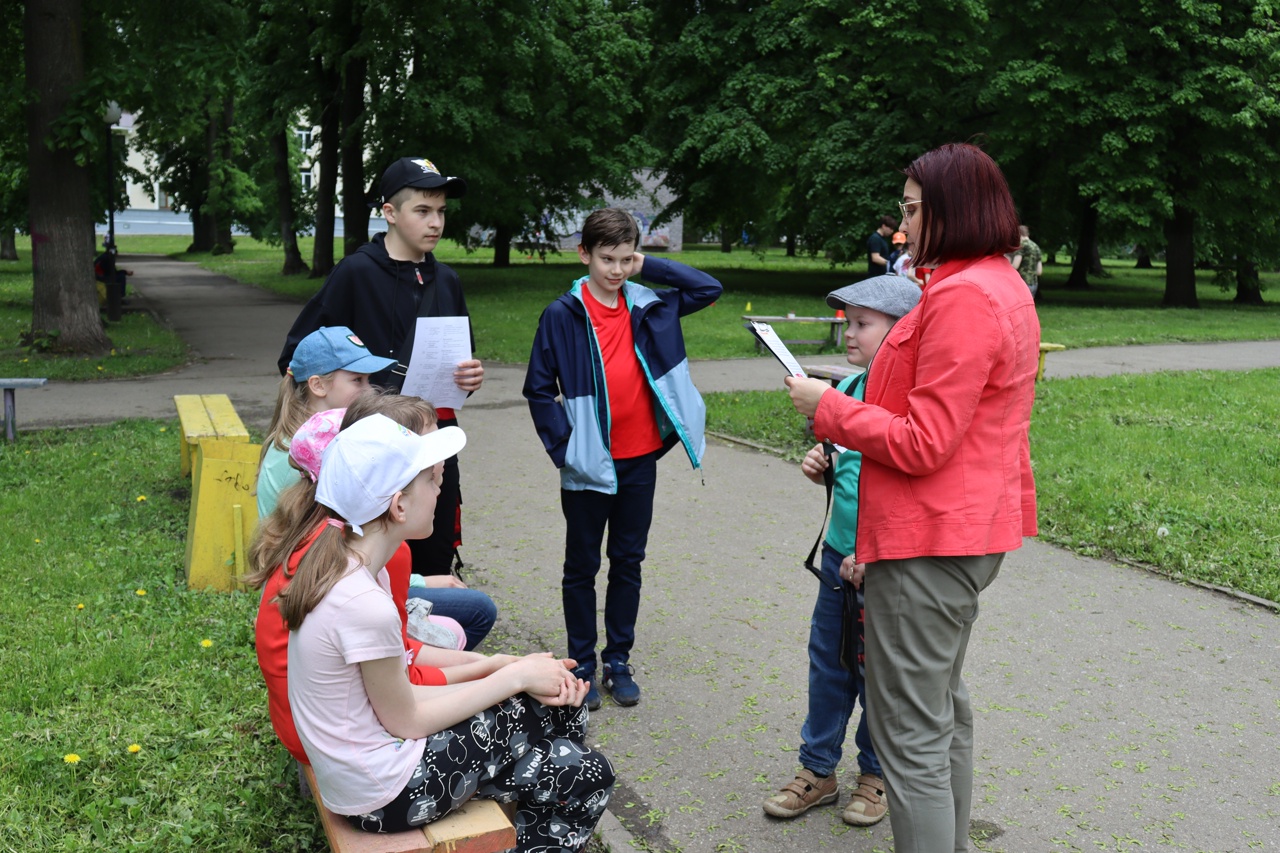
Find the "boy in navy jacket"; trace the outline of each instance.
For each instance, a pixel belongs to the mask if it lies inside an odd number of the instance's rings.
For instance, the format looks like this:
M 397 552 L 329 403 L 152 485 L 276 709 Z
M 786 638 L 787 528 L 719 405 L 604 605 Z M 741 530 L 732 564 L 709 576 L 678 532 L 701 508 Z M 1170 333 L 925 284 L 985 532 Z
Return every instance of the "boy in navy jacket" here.
M 595 578 L 601 566 L 601 546 L 607 526 L 609 569 L 605 606 L 606 644 L 601 654 L 603 685 L 619 705 L 635 705 L 641 697 L 630 659 L 640 598 L 641 570 L 652 515 L 657 458 L 679 443 L 695 468 L 700 467 L 705 447 L 705 406 L 690 377 L 679 318 L 712 304 L 723 290 L 717 279 L 680 263 L 638 253 L 639 229 L 629 212 L 611 207 L 593 212 L 584 223 L 578 255 L 589 271 L 541 314 L 523 390 L 540 438 L 561 474 L 561 503 L 566 522 L 566 546 L 562 590 L 569 656 L 578 662 L 577 676 L 592 683 L 586 702 L 593 711 L 602 703 L 595 679 L 597 638 Z M 627 279 L 639 276 L 670 288 L 656 291 Z

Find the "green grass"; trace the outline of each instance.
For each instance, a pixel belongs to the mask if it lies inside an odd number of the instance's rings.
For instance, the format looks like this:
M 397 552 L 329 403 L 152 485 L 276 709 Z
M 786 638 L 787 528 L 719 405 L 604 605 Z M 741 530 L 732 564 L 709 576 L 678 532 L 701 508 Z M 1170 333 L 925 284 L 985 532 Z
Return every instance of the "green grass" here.
M 1039 384 L 1032 426 L 1032 455 L 1038 490 L 1041 537 L 1088 555 L 1113 555 L 1280 602 L 1280 454 L 1275 441 L 1275 424 L 1280 422 L 1279 369 L 1240 372 L 1196 372 L 1050 380 Z M 708 429 L 777 448 L 783 456 L 797 461 L 812 444 L 784 392 L 708 393 Z
M 187 347 L 178 336 L 162 326 L 148 313 L 127 312 L 119 322 L 106 322 L 106 333 L 114 345 L 111 354 L 99 357 L 73 356 L 34 352 L 21 345 L 21 335 L 30 329 L 32 317 L 32 270 L 28 239 L 19 240 L 20 260 L 0 262 L 0 377 L 44 377 L 63 380 L 85 380 L 147 375 L 161 372 L 185 363 L 188 354 Z
M 1096 281 L 1088 291 L 1065 290 L 1067 267 L 1050 267 L 1043 282 L 1040 314 L 1045 340 L 1074 347 L 1183 341 L 1254 340 L 1280 338 L 1280 303 L 1248 308 L 1232 304 L 1233 293 L 1219 290 L 1210 271 L 1198 272 L 1199 310 L 1161 309 L 1164 269 L 1134 270 L 1129 263 L 1109 264 L 1110 277 Z M 710 272 L 725 284 L 725 293 L 715 306 L 684 319 L 688 353 L 694 359 L 756 356 L 752 338 L 741 326 L 741 314 L 826 314 L 825 293 L 862 277 L 861 266 L 833 269 L 824 259 L 786 257 L 780 249 L 761 254 L 739 250 L 727 255 L 710 246 L 687 246 L 684 253 L 671 256 Z M 481 359 L 521 363 L 526 361 L 540 311 L 584 271 L 573 254 L 550 255 L 548 262 L 516 256 L 510 269 L 492 268 L 492 249 L 470 253 L 447 241 L 436 252 L 441 259 L 459 268 L 473 320 Z M 162 252 L 302 301 L 319 289 L 319 279 L 280 276 L 281 250 L 241 237 L 232 256 L 184 255 L 187 237 L 121 237 L 121 250 Z M 793 326 L 797 337 L 824 339 L 827 326 Z M 1280 286 L 1280 274 L 1266 273 L 1262 279 L 1272 295 Z M 804 355 L 830 351 L 829 347 L 801 346 L 795 352 Z M 303 257 L 310 258 L 311 239 L 301 240 Z
M 294 761 L 274 737 L 253 643 L 257 593 L 207 593 L 186 591 L 182 578 L 190 483 L 178 475 L 178 423 L 137 419 L 102 427 L 24 432 L 15 444 L 0 443 L 0 587 L 0 712 L 0 851 L 188 850 L 215 852 L 327 850 L 314 805 L 299 797 Z M 536 643 L 511 623 L 500 624 L 484 643 L 488 653 L 523 653 Z
M 0 656 L 0 709 L 4 733 L 0 756 L 0 849 L 49 851 L 189 849 L 219 851 L 321 849 L 323 842 L 313 808 L 299 800 L 290 757 L 275 744 L 252 643 L 253 595 L 188 593 L 181 580 L 189 485 L 177 475 L 176 423 L 132 421 L 101 428 L 24 433 L 17 444 L 0 447 L 0 540 L 6 543 L 0 582 L 8 592 L 0 601 L 3 652 Z

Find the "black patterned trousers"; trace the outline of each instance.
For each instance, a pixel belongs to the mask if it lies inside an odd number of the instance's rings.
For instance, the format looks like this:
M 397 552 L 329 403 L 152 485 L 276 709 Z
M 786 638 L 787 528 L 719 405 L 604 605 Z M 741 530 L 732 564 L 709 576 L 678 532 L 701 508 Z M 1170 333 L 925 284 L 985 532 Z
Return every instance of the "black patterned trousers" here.
M 403 791 L 389 805 L 368 814 L 347 817 L 355 827 L 372 832 L 397 832 L 434 821 L 465 804 L 473 796 L 517 804 L 517 850 L 523 853 L 583 849 L 606 807 L 616 775 L 608 759 L 583 744 L 588 714 L 586 707 L 547 707 L 523 693 L 428 738 L 423 757 Z

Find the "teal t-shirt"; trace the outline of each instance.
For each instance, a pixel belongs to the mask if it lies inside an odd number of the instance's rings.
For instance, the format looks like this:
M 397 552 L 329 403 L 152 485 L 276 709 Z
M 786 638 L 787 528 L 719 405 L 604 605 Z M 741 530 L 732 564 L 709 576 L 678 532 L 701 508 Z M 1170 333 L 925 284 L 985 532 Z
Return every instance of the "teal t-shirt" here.
M 861 452 L 849 449 L 835 455 L 835 468 L 831 518 L 826 537 L 826 544 L 842 555 L 847 556 L 855 553 L 858 512 L 858 491 L 861 462 Z M 859 400 L 864 400 L 867 373 L 865 372 L 846 378 L 836 388 L 844 394 L 853 385 L 851 396 Z
M 298 470 L 290 465 L 288 453 L 280 450 L 273 442 L 268 448 L 260 466 L 257 482 L 257 492 L 256 496 L 259 519 L 263 519 L 273 511 L 283 490 L 297 482 L 302 475 Z

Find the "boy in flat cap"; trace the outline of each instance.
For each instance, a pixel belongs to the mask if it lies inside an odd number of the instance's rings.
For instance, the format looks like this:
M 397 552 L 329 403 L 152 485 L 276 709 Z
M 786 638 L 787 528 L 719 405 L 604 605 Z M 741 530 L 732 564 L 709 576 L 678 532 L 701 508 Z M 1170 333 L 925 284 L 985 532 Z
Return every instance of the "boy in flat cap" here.
M 857 785 L 841 817 L 847 825 L 868 826 L 879 822 L 887 812 L 883 773 L 871 742 L 866 711 L 862 635 L 862 566 L 854 561 L 861 453 L 820 443 L 809 451 L 802 463 L 802 473 L 818 485 L 834 472 L 830 523 L 822 550 L 821 583 L 812 617 L 809 644 L 809 707 L 802 729 L 799 756 L 802 767 L 795 777 L 761 804 L 767 815 L 793 819 L 813 807 L 836 802 L 840 798 L 836 770 L 855 702 L 863 706 L 855 735 L 859 771 Z M 848 363 L 867 369 L 892 325 L 916 306 L 921 290 L 906 277 L 882 274 L 834 291 L 827 296 L 828 306 L 845 310 L 848 321 L 845 337 Z M 867 376 L 865 371 L 842 381 L 837 390 L 862 400 Z M 841 637 L 851 635 L 850 629 L 856 630 L 856 662 L 842 654 Z M 856 625 L 845 625 L 846 613 L 856 613 Z M 846 597 L 856 594 L 856 605 L 846 606 Z
M 352 329 L 373 355 L 397 360 L 397 365 L 370 376 L 371 383 L 398 391 L 402 387 L 413 348 L 417 317 L 469 317 L 461 286 L 454 270 L 434 258 L 433 252 L 442 235 L 448 199 L 462 198 L 467 189 L 463 178 L 443 175 L 429 159 L 405 157 L 396 161 L 383 174 L 380 185 L 382 213 L 387 223 L 387 234 L 379 234 L 336 265 L 319 292 L 304 307 L 290 330 L 278 364 L 282 374 L 289 364 L 296 346 L 304 337 L 322 326 L 346 326 Z M 427 540 L 410 540 L 414 573 L 431 576 L 452 576 L 460 537 L 460 482 L 456 456 L 445 463 L 444 480 L 436 510 L 434 532 Z M 475 358 L 458 363 L 453 379 L 461 390 L 472 393 L 480 388 L 484 374 L 482 364 Z M 438 411 L 440 428 L 458 424 L 455 411 L 442 407 Z M 428 582 L 433 587 L 445 581 Z

